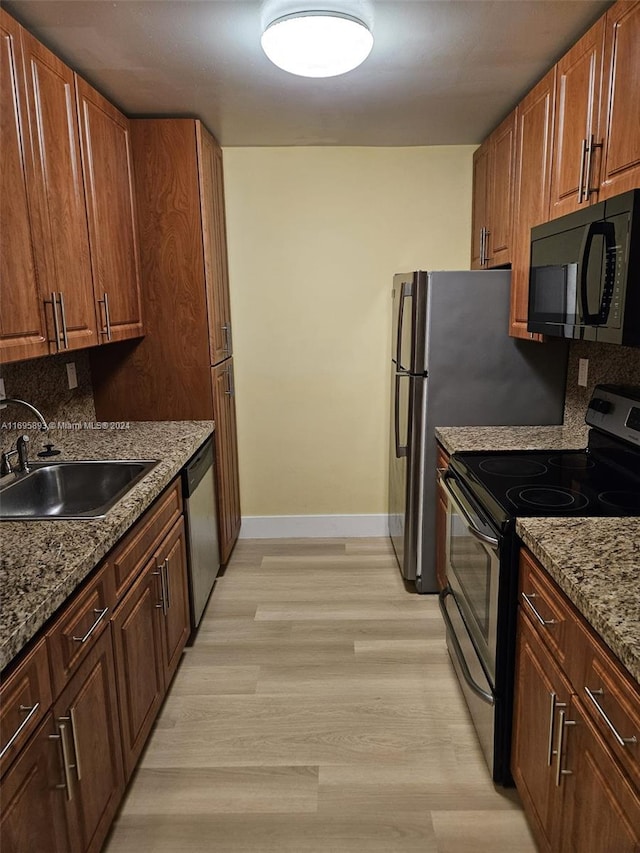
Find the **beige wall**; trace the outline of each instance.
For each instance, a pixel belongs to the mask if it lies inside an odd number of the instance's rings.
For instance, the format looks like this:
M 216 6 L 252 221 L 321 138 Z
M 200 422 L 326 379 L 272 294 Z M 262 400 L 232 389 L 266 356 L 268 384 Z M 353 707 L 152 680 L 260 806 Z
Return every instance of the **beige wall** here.
M 241 489 L 243 516 L 385 513 L 388 427 L 388 360 L 390 353 L 390 294 L 392 273 L 416 268 L 439 269 L 469 268 L 472 146 L 406 148 L 229 148 L 224 151 L 225 183 L 236 377 Z

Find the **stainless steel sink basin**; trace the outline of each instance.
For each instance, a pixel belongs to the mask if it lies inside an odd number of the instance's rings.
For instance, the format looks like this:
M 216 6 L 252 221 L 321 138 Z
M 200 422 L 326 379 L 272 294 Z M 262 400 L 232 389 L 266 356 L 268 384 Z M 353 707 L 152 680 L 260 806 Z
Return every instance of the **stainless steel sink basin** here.
M 74 461 L 50 463 L 32 463 L 29 474 L 18 474 L 14 480 L 0 488 L 0 520 L 91 519 L 100 518 L 157 464 L 157 460 L 110 461 Z

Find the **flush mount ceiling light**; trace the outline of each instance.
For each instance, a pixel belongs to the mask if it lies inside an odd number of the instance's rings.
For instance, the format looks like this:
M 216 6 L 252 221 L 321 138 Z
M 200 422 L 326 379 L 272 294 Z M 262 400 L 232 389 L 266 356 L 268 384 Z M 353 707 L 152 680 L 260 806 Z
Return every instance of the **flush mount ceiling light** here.
M 278 18 L 267 27 L 261 38 L 262 47 L 268 58 L 276 65 L 289 73 L 309 77 L 329 77 L 343 74 L 359 66 L 369 56 L 373 43 L 373 37 L 367 26 L 357 18 L 334 12 L 313 11 L 295 13 Z

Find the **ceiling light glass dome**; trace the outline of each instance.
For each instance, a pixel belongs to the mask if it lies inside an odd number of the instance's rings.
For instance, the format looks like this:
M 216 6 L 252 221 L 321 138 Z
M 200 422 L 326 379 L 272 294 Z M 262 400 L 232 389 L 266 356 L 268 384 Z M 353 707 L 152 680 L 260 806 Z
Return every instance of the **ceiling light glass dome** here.
M 297 13 L 278 18 L 269 25 L 262 35 L 261 42 L 265 54 L 278 67 L 292 74 L 309 77 L 329 77 L 343 74 L 359 66 L 368 57 L 373 45 L 373 37 L 367 26 L 356 18 L 338 13 L 313 11 Z

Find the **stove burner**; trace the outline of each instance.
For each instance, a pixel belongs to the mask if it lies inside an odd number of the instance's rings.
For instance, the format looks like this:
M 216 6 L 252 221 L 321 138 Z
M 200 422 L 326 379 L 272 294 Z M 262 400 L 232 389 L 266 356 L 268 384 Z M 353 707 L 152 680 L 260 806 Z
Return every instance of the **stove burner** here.
M 583 495 L 570 489 L 545 486 L 533 486 L 528 485 L 513 487 L 507 491 L 507 496 L 516 507 L 523 504 L 542 509 L 561 512 L 578 510 L 588 506 L 589 500 Z
M 599 500 L 604 504 L 619 509 L 640 511 L 640 492 L 626 491 L 606 491 L 599 494 Z
M 540 462 L 520 457 L 507 456 L 501 457 L 489 458 L 484 460 L 479 464 L 479 468 L 487 474 L 509 477 L 525 477 L 538 476 L 547 472 L 547 466 Z
M 595 462 L 586 455 L 581 453 L 575 454 L 568 453 L 550 457 L 548 461 L 551 465 L 565 469 L 576 470 L 585 470 L 595 467 Z

